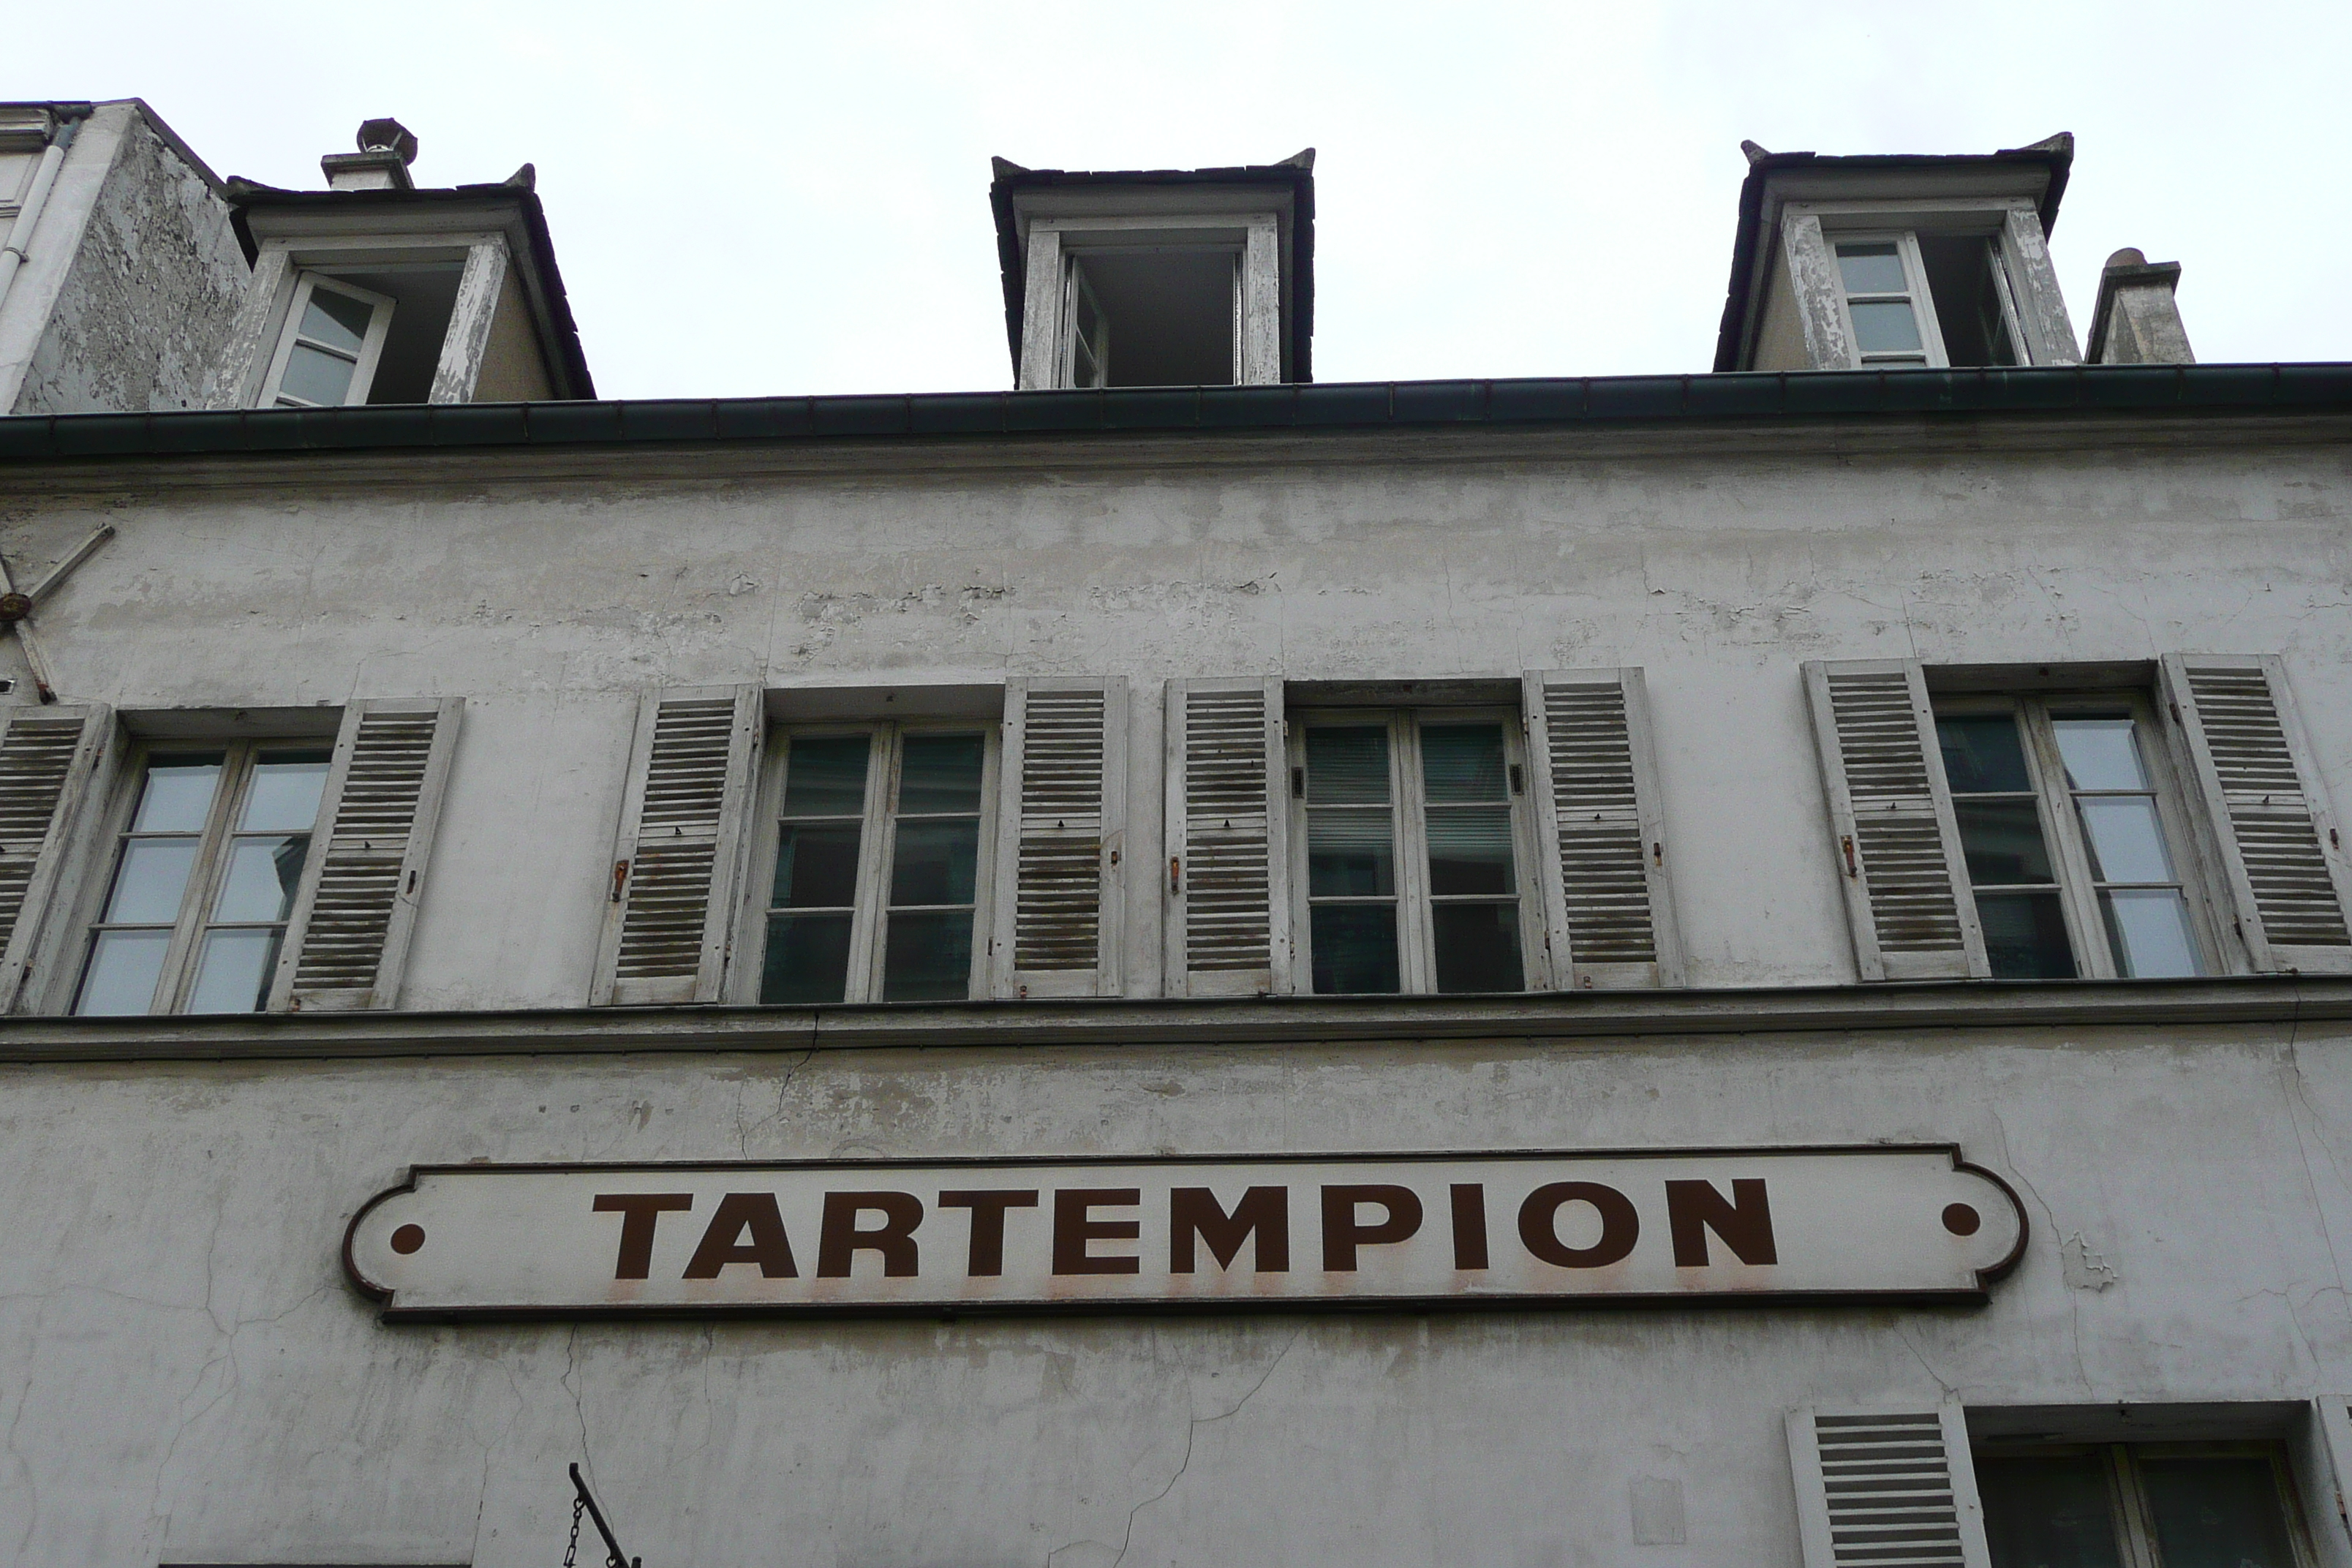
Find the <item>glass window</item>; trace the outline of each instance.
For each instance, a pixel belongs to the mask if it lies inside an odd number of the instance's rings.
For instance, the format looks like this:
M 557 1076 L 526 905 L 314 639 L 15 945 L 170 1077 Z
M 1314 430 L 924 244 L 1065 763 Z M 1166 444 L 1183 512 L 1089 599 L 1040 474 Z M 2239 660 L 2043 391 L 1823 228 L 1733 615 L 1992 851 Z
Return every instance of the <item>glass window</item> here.
M 1998 237 L 1979 232 L 1916 232 L 1840 240 L 1833 246 L 1841 289 L 1853 332 L 1854 364 L 1861 366 L 2008 366 L 2024 363 L 2012 289 Z
M 333 406 L 365 402 L 377 355 L 394 302 L 388 297 L 306 272 L 299 281 L 285 340 L 281 342 L 266 403 L 281 407 Z
M 2191 904 L 2166 820 L 2168 805 L 2150 756 L 2154 732 L 2145 702 L 2032 697 L 2021 699 L 1937 699 L 1935 714 L 1940 752 L 1992 974 L 2001 978 L 2192 976 L 2204 971 Z
M 1524 773 L 1516 723 L 1500 717 L 1431 713 L 1310 717 L 1295 744 L 1293 795 L 1303 826 L 1305 942 L 1310 987 L 1318 994 L 1509 992 L 1526 989 L 1526 946 L 1532 912 L 1526 899 Z
M 1853 327 L 1858 362 L 1864 365 L 1923 366 L 1929 363 L 1903 247 L 1896 241 L 1843 242 L 1834 247 L 1848 310 Z
M 2168 1568 L 2302 1568 L 2305 1559 L 2296 1547 L 2292 1494 L 2282 1456 L 2274 1445 L 2110 1445 L 2012 1453 L 1980 1452 L 1973 1458 L 1993 1568 L 2118 1568 L 2154 1563 Z
M 246 742 L 220 750 L 153 752 L 145 757 L 86 954 L 71 1011 L 82 1015 L 251 1012 L 265 1005 L 305 863 L 332 753 L 329 748 Z
M 2079 975 L 2122 978 L 2205 973 L 2197 924 L 2166 823 L 2166 803 L 2149 761 L 2149 714 L 2139 700 L 2078 700 L 2033 698 L 1936 700 L 1936 731 L 1967 869 L 1993 974 L 2007 980 L 2063 980 Z
M 779 1004 L 964 999 L 971 994 L 992 741 L 988 731 L 879 727 L 853 732 L 793 734 L 781 739 L 774 754 L 781 775 L 775 820 L 773 873 L 766 889 L 760 1001 Z

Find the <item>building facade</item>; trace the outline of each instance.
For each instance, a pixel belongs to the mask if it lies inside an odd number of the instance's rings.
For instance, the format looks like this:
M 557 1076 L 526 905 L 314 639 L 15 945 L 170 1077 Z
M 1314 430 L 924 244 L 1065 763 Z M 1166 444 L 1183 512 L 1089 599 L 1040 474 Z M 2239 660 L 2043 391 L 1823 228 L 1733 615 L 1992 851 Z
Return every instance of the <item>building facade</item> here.
M 2072 142 L 1960 159 L 1751 153 L 1717 368 L 1708 374 L 1480 383 L 1312 384 L 1313 161 L 1174 174 L 995 171 L 1013 391 L 898 397 L 597 402 L 529 182 L 415 191 L 406 132 L 375 121 L 310 194 L 188 176 L 192 269 L 234 269 L 202 369 L 0 419 L 0 554 L 13 578 L 0 723 L 1 1538 L 12 1561 L 122 1564 L 522 1564 L 563 1551 L 578 1464 L 628 1553 L 667 1563 L 1498 1563 L 1513 1566 L 2352 1564 L 2352 1325 L 2336 1237 L 2352 1224 L 2352 874 L 2329 804 L 2352 771 L 2352 621 L 2343 607 L 2352 370 L 2192 363 L 2166 267 L 2119 255 L 2079 337 L 2047 259 Z M 0 341 L 68 343 L 55 303 L 59 290 L 0 298 Z M 100 214 L 149 166 L 121 153 L 81 205 Z M 42 385 L 102 386 L 46 346 Z M 30 277 L 51 229 L 12 229 Z

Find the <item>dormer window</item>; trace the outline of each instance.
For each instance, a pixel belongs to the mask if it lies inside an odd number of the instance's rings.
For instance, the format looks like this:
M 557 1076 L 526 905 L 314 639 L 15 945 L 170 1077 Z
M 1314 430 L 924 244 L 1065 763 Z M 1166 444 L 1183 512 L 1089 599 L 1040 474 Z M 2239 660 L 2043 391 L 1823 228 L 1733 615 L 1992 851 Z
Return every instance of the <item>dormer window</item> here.
M 289 313 L 289 323 L 271 369 L 265 401 L 270 406 L 330 406 L 367 402 L 394 314 L 394 301 L 386 296 L 311 273 L 300 277 Z
M 1853 363 L 1856 366 L 2007 366 L 2021 363 L 2017 345 L 2021 338 L 2011 285 L 1996 236 L 1903 232 L 1834 240 L 1834 253 L 1851 332 Z

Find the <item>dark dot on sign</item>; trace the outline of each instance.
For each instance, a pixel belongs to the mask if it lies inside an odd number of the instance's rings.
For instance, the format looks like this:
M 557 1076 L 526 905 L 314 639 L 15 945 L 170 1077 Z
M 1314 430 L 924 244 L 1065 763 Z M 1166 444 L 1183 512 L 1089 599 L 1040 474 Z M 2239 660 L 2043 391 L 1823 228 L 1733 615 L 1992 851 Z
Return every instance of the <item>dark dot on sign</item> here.
M 414 1224 L 406 1224 L 395 1229 L 390 1239 L 390 1246 L 394 1252 L 404 1256 L 415 1253 L 423 1247 L 426 1238 L 423 1227 Z
M 1981 1227 L 1981 1217 L 1976 1209 L 1965 1204 L 1955 1203 L 1947 1206 L 1942 1212 L 1941 1219 L 1946 1229 L 1957 1237 L 1970 1237 Z

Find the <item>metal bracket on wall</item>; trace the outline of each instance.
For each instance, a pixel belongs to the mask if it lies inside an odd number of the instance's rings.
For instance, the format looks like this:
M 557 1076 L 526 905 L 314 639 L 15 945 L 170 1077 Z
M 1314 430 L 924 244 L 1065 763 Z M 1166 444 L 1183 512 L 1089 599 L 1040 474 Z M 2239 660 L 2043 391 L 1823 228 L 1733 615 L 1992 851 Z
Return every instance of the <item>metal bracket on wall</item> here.
M 13 629 L 27 660 L 41 703 L 55 703 L 58 699 L 47 662 L 40 649 L 31 624 L 32 612 L 58 588 L 69 575 L 116 532 L 112 523 L 100 525 L 57 563 L 38 584 L 25 591 L 17 591 L 4 561 L 0 559 L 0 625 Z

